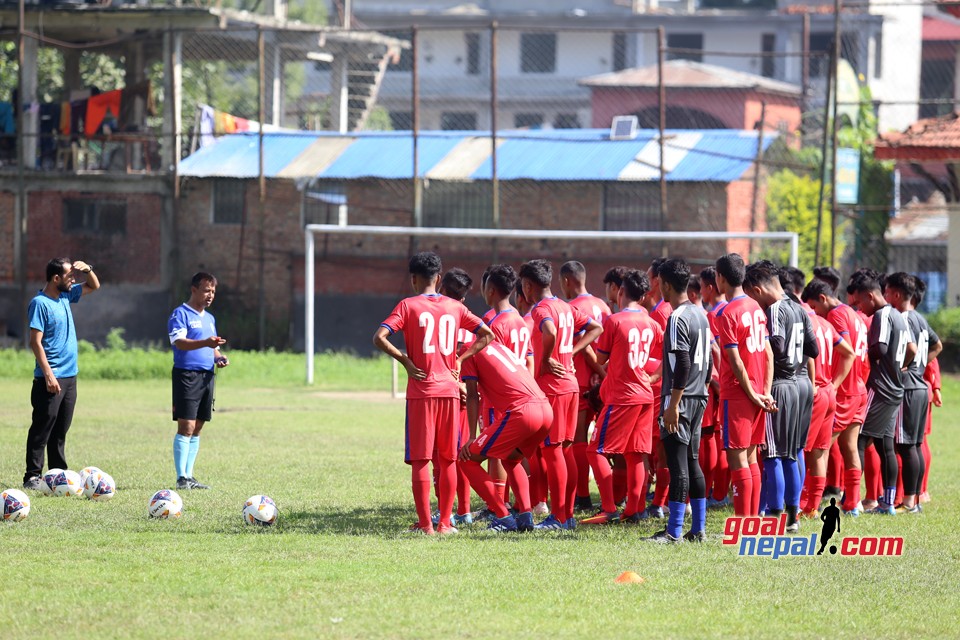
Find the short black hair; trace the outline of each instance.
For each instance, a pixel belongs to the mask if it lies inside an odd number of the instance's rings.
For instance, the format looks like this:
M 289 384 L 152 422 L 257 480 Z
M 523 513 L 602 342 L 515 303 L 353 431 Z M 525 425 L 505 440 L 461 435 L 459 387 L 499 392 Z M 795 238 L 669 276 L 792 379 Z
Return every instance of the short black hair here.
M 444 274 L 439 287 L 444 291 L 447 296 L 457 300 L 462 300 L 466 295 L 472 285 L 472 279 L 466 271 L 460 268 L 454 267 L 449 270 Z
M 742 257 L 736 253 L 731 253 L 720 257 L 716 262 L 715 267 L 718 274 L 724 277 L 731 286 L 737 287 L 743 284 L 745 272 L 745 266 Z
M 520 269 L 519 276 L 522 279 L 528 279 L 542 287 L 549 287 L 552 281 L 552 266 L 549 261 L 542 259 L 534 259 L 523 264 Z
M 912 301 L 916 293 L 917 286 L 916 281 L 916 277 L 906 272 L 896 272 L 886 277 L 885 284 L 885 288 L 892 288 L 898 290 L 905 299 Z
M 649 269 L 651 277 L 655 278 L 659 276 L 659 270 L 661 266 L 667 261 L 667 258 L 659 257 L 652 260 Z
M 207 272 L 201 271 L 194 274 L 191 279 L 191 288 L 196 288 L 200 287 L 201 283 L 205 281 L 209 281 L 215 286 L 217 285 L 217 281 L 216 277 Z
M 841 281 L 841 275 L 838 270 L 831 266 L 821 266 L 813 268 L 813 277 L 816 279 L 827 283 L 833 291 L 831 296 L 835 297 L 839 289 Z
M 586 270 L 584 266 L 581 262 L 574 260 L 565 262 L 561 267 L 560 272 L 561 277 L 566 276 L 570 276 L 580 283 L 584 282 L 586 275 Z
M 775 281 L 779 284 L 779 276 L 780 268 L 771 261 L 763 259 L 751 264 L 746 267 L 743 284 L 749 287 L 755 287 Z
M 424 251 L 416 254 L 409 259 L 409 274 L 416 275 L 430 279 L 441 273 L 442 269 L 442 263 L 440 258 L 436 253 L 429 251 Z
M 522 283 L 519 277 L 518 277 L 515 284 L 515 293 L 518 300 L 522 298 L 522 299 L 526 300 L 523 291 L 522 287 Z
M 802 301 L 807 302 L 811 300 L 818 299 L 822 295 L 833 298 L 836 297 L 836 291 L 832 287 L 829 282 L 815 277 L 806 285 L 801 294 Z
M 880 274 L 872 270 L 866 269 L 856 271 L 850 279 L 847 289 L 847 294 L 858 293 L 869 293 L 875 291 L 882 291 L 883 287 L 880 278 Z
M 498 264 L 489 266 L 485 272 L 485 284 L 489 284 L 495 288 L 501 296 L 509 296 L 516 286 L 518 279 L 517 275 L 513 267 L 507 264 Z
M 802 291 L 807 281 L 806 274 L 799 268 L 791 266 L 785 266 L 781 268 L 781 283 L 784 288 L 795 294 Z M 783 274 L 785 273 L 789 275 L 790 285 L 784 284 Z
M 716 267 L 709 266 L 701 270 L 699 277 L 701 282 L 701 286 L 704 284 L 712 286 L 716 289 L 716 274 L 717 276 Z
M 608 270 L 605 275 L 602 282 L 605 284 L 614 284 L 619 287 L 622 286 L 624 276 L 629 270 L 629 268 L 625 266 L 615 266 Z
M 658 267 L 658 277 L 670 284 L 675 291 L 686 291 L 690 277 L 690 272 L 689 265 L 681 258 L 671 258 L 661 263 Z
M 688 279 L 687 288 L 688 292 L 693 290 L 699 297 L 701 290 L 701 282 L 699 277 L 695 274 L 691 274 Z
M 639 301 L 650 291 L 650 281 L 645 272 L 634 269 L 628 271 L 624 274 L 621 286 L 624 293 L 627 298 L 632 301 Z
M 46 281 L 49 282 L 53 277 L 64 274 L 66 266 L 72 265 L 72 261 L 66 257 L 59 257 L 51 260 L 47 263 L 45 272 L 46 276 Z
M 912 299 L 913 306 L 918 307 L 922 302 L 925 296 L 927 286 L 924 280 L 917 276 L 914 276 L 915 282 L 915 292 Z

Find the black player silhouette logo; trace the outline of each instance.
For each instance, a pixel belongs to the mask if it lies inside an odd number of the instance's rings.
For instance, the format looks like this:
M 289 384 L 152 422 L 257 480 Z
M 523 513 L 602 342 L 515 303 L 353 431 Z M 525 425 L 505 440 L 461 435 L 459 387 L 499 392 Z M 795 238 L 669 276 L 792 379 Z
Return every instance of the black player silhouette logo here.
M 817 555 L 822 555 L 825 547 L 835 531 L 840 533 L 840 524 L 841 514 L 840 510 L 836 505 L 836 499 L 831 497 L 830 506 L 823 508 L 820 518 L 823 523 L 821 534 L 821 543 Z M 831 548 L 831 553 L 836 553 L 836 545 Z

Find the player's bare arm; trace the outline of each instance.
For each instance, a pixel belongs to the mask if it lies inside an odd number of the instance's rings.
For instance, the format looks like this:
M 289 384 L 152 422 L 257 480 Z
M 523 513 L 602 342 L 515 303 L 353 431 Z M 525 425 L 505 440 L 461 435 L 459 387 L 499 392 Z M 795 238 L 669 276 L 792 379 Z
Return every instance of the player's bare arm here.
M 495 337 L 491 329 L 485 325 L 481 325 L 477 332 L 477 338 L 456 360 L 455 364 L 458 378 L 462 362 L 473 356 L 487 346 Z
M 556 342 L 557 336 L 556 328 L 552 320 L 547 319 L 543 321 L 541 329 L 542 335 L 542 340 L 543 354 L 540 367 L 541 373 L 549 373 L 558 377 L 562 377 L 566 374 L 566 370 L 561 363 L 551 357 Z
M 97 275 L 94 272 L 92 266 L 82 261 L 75 261 L 72 265 L 73 270 L 85 274 L 86 280 L 82 286 L 82 293 L 85 295 L 92 293 L 100 288 L 100 282 Z
M 211 348 L 215 349 L 215 357 L 223 357 L 219 355 L 219 347 L 228 342 L 224 338 L 217 336 L 211 336 L 201 340 L 182 338 L 178 339 L 173 343 L 176 348 L 185 351 L 190 351 L 205 348 Z
M 59 383 L 50 366 L 42 345 L 43 332 L 32 328 L 29 341 L 30 347 L 41 370 L 43 372 L 47 391 L 54 394 L 59 394 L 61 390 Z
M 585 331 L 573 347 L 572 355 L 575 356 L 586 348 L 599 337 L 603 330 L 601 325 L 594 320 L 590 319 Z
M 750 401 L 762 408 L 766 409 L 769 398 L 765 398 L 753 389 L 739 353 L 736 346 L 732 346 L 725 349 L 727 358 L 734 376 L 737 381 Z
M 389 332 L 385 327 L 379 327 L 375 333 L 373 339 L 374 346 L 394 359 L 404 366 L 409 376 L 416 380 L 421 381 L 426 378 L 426 372 L 418 368 L 407 355 L 401 352 L 388 340 Z
M 852 369 L 855 358 L 855 353 L 849 342 L 843 338 L 834 348 L 833 357 L 835 360 L 839 358 L 839 365 L 835 367 L 833 378 L 833 388 L 838 390 Z

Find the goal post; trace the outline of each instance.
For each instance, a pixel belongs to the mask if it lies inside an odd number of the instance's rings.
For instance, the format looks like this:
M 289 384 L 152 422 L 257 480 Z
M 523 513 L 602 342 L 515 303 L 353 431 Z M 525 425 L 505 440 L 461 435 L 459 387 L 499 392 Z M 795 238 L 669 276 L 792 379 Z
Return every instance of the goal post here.
M 530 229 L 491 229 L 362 225 L 309 224 L 304 227 L 305 247 L 305 287 L 304 291 L 305 325 L 306 383 L 312 385 L 314 381 L 315 319 L 315 235 L 420 236 L 489 239 L 508 239 L 607 240 L 682 241 L 751 240 L 772 240 L 790 242 L 790 265 L 796 267 L 798 263 L 799 245 L 799 235 L 793 232 L 724 232 L 690 231 L 661 232 L 633 231 L 548 230 Z

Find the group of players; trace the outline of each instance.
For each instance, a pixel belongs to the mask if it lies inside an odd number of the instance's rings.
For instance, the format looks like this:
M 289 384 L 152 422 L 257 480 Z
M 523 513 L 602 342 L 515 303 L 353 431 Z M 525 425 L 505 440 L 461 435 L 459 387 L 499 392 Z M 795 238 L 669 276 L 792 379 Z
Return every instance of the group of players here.
M 373 343 L 407 369 L 405 460 L 410 466 L 417 520 L 410 531 L 429 535 L 457 533 L 456 525 L 471 524 L 471 488 L 486 504 L 490 528 L 498 532 L 571 529 L 579 526 L 666 518 L 666 526 L 651 537 L 661 543 L 704 540 L 707 507 L 733 504 L 735 516 L 787 514 L 787 531 L 797 532 L 801 517 L 816 517 L 823 497 L 843 493 L 842 507 L 847 514 L 920 512 L 931 457 L 923 436 L 930 430 L 930 402 L 939 403 L 938 338 L 916 309 L 926 288 L 918 278 L 902 272 L 885 276 L 863 268 L 850 277 L 844 304 L 840 299 L 841 276 L 834 268 L 818 267 L 809 283 L 801 271 L 764 260 L 748 265 L 734 252 L 694 276 L 683 258 L 655 259 L 646 271 L 621 267 L 610 269 L 603 278 L 606 301 L 586 292 L 586 268 L 578 261 L 565 262 L 558 273 L 562 298 L 553 294 L 553 268 L 547 260 L 529 260 L 517 271 L 503 263 L 486 268 L 479 285 L 489 311 L 480 319 L 463 305 L 473 279 L 458 267 L 443 273 L 438 255 L 421 251 L 408 263 L 414 295 L 401 301 L 375 332 Z M 577 521 L 573 512 L 593 512 L 589 482 L 591 469 L 602 501 L 596 514 Z M 405 353 L 388 340 L 395 332 L 403 332 Z M 432 486 L 438 498 L 438 513 L 429 510 Z M 656 483 L 650 506 L 646 505 L 650 483 Z M 685 515 L 690 514 L 691 528 L 683 534 Z M 860 499 L 864 471 L 867 491 Z

